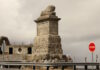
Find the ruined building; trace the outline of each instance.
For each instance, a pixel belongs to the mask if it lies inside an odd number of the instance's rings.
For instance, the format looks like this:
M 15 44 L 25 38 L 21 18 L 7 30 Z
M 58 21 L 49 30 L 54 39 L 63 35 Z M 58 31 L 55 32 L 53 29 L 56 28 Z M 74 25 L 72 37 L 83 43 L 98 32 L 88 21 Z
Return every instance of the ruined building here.
M 35 21 L 37 25 L 37 36 L 35 37 L 33 45 L 11 45 L 7 37 L 1 37 L 0 40 L 0 49 L 1 49 L 1 46 L 4 39 L 6 43 L 6 45 L 7 45 L 5 49 L 6 49 L 4 53 L 5 61 L 25 61 L 40 62 L 67 62 L 72 59 L 68 59 L 63 53 L 61 42 L 61 39 L 59 35 L 58 26 L 59 24 L 58 23 L 60 19 L 57 15 L 56 17 L 55 6 L 49 5 L 51 6 L 49 6 L 44 10 L 41 12 L 40 17 L 35 20 Z M 1 61 L 3 57 L 2 55 L 2 51 L 0 50 L 0 62 Z
M 32 58 L 29 58 L 32 57 L 32 50 L 33 50 L 33 45 L 11 45 L 9 39 L 6 37 L 5 36 L 2 36 L 0 37 L 0 61 L 32 61 Z M 5 50 L 4 50 L 4 54 L 3 53 L 1 49 L 2 48 L 2 45 L 4 40 L 6 44 Z M 4 56 L 3 56 L 4 55 Z M 13 58 L 13 59 L 12 59 Z

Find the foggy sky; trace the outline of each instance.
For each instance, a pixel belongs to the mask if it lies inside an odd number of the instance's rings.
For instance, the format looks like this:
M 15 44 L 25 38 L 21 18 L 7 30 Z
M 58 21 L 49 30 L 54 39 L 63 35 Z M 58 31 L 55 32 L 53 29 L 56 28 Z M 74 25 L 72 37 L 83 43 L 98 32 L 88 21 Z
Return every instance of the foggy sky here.
M 95 55 L 98 54 L 100 58 L 100 46 L 99 48 L 100 42 L 100 0 L 0 0 L 0 36 L 7 36 L 10 40 L 12 44 L 14 42 L 21 43 L 23 42 L 28 44 L 33 42 L 36 35 L 36 23 L 33 21 L 37 18 L 38 18 L 42 10 L 43 10 L 49 5 L 55 5 L 56 7 L 57 16 L 61 18 L 60 22 L 59 23 L 59 35 L 61 36 L 62 40 L 62 46 L 64 54 L 72 55 L 71 56 L 76 59 L 73 60 L 78 61 L 84 61 L 84 58 L 87 57 L 88 57 L 89 62 L 91 59 L 91 54 L 88 49 L 89 42 L 94 41 L 96 45 Z M 94 57 L 95 59 L 95 56 Z

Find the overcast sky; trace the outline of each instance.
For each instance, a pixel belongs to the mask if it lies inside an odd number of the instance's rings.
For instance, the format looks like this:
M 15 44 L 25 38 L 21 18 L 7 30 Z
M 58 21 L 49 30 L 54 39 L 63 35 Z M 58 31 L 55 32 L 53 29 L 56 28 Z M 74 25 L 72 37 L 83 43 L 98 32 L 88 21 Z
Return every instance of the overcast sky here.
M 91 54 L 88 49 L 89 42 L 94 41 L 96 45 L 96 49 L 94 53 L 95 54 L 94 57 L 95 59 L 95 55 L 98 54 L 100 59 L 100 56 L 100 20 L 100 0 L 0 0 L 0 36 L 6 36 L 10 39 L 11 43 L 15 42 L 20 43 L 25 42 L 23 43 L 28 43 L 33 42 L 34 38 L 36 35 L 36 25 L 34 21 L 37 17 L 38 18 L 42 10 L 43 10 L 49 5 L 55 5 L 56 7 L 57 16 L 61 18 L 60 22 L 59 23 L 59 35 L 61 36 L 62 40 L 62 46 L 64 54 L 68 54 L 72 56 L 73 58 L 75 57 L 74 61 L 84 61 L 84 58 L 87 57 L 88 57 L 89 62 L 91 59 Z

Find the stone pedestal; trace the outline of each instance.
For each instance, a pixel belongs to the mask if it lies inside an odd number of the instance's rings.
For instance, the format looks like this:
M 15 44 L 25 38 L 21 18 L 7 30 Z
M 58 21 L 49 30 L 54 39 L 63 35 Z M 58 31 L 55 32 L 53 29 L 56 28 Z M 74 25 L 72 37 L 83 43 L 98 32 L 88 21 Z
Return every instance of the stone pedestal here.
M 43 11 L 42 12 L 39 18 L 34 21 L 37 23 L 37 35 L 34 40 L 34 49 L 33 54 L 34 52 L 33 56 L 33 60 L 37 62 L 40 62 L 51 61 L 49 62 L 53 61 L 51 62 L 55 61 L 59 61 L 62 60 L 63 51 L 62 50 L 61 43 L 61 39 L 59 35 L 58 34 L 58 21 L 61 19 L 57 17 L 55 11 L 55 7 L 53 6 L 49 6 Z

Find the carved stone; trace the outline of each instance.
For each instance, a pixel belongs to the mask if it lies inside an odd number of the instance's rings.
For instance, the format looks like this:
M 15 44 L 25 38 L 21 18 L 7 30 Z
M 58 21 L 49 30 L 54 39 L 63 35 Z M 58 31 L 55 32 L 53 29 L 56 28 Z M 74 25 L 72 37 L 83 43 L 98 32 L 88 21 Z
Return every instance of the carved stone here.
M 42 10 L 41 16 L 48 15 L 55 15 L 55 11 L 54 13 L 55 9 L 55 6 L 52 5 L 48 6 L 43 12 Z

